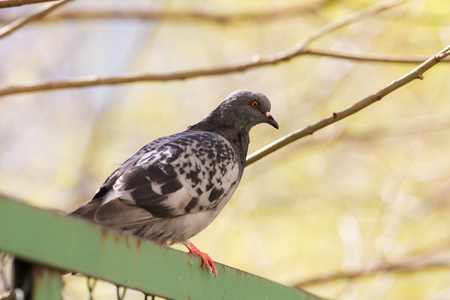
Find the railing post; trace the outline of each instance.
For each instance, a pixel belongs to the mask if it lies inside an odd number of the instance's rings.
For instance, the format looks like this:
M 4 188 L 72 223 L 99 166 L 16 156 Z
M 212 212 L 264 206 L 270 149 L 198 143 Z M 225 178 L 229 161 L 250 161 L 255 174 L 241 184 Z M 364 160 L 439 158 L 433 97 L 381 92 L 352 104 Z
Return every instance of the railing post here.
M 33 281 L 32 300 L 50 300 L 48 299 L 57 300 L 62 300 L 62 296 L 61 293 L 62 289 L 61 272 L 55 269 L 46 266 L 40 265 L 34 265 L 33 270 Z
M 33 264 L 23 260 L 16 258 L 14 260 L 14 283 L 13 298 L 19 300 L 62 300 L 61 290 L 61 273 L 55 269 L 37 264 Z
M 33 267 L 31 263 L 27 262 L 16 257 L 15 256 L 13 266 L 13 275 L 14 279 L 13 286 L 14 286 L 13 295 L 14 299 L 31 300 L 31 293 L 33 286 L 33 280 L 32 271 Z

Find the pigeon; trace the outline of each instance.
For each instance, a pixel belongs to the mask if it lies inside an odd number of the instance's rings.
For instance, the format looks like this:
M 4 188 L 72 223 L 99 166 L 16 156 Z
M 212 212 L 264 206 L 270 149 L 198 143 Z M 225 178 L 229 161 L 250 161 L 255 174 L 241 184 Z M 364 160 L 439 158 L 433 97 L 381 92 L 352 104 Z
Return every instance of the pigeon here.
M 247 90 L 239 90 L 230 94 L 218 107 L 208 114 L 199 122 L 178 133 L 157 139 L 143 147 L 109 176 L 99 188 L 91 201 L 78 208 L 69 215 L 88 220 L 95 223 L 164 245 L 171 245 L 175 243 L 182 243 L 187 247 L 190 253 L 199 256 L 208 271 L 218 276 L 213 260 L 208 254 L 200 251 L 189 239 L 205 229 L 220 213 L 235 191 L 243 175 L 249 143 L 249 132 L 252 127 L 260 123 L 267 123 L 278 129 L 278 124 L 270 113 L 271 103 L 264 94 Z

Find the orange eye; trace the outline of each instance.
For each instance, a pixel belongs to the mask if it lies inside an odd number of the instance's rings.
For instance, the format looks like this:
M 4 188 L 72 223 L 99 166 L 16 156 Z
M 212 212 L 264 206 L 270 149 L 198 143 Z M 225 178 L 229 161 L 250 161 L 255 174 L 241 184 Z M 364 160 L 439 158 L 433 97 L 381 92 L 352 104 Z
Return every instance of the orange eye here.
M 253 101 L 251 104 L 251 105 L 253 108 L 257 108 L 259 104 L 257 101 Z

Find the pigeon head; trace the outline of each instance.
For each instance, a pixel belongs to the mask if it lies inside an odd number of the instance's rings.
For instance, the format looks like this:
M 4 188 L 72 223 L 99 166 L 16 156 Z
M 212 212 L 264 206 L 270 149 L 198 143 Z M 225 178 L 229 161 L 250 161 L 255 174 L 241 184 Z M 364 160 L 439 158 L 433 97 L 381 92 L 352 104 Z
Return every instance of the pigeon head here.
M 279 128 L 278 124 L 270 114 L 271 104 L 269 100 L 264 94 L 257 92 L 246 90 L 237 90 L 229 95 L 220 105 L 205 118 L 213 122 L 220 127 L 227 128 L 234 128 L 240 131 L 249 132 L 252 127 L 261 123 L 268 123 L 277 129 Z

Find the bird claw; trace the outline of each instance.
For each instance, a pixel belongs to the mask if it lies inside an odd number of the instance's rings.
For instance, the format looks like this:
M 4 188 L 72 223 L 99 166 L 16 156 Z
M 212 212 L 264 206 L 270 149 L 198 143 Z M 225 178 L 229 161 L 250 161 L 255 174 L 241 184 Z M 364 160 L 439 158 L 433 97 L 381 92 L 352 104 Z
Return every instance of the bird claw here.
M 186 243 L 185 244 L 191 254 L 198 256 L 202 259 L 204 266 L 205 264 L 206 269 L 210 271 L 210 274 L 214 273 L 215 277 L 217 277 L 217 271 L 215 267 L 214 262 L 208 254 L 199 250 L 199 249 L 190 242 Z
M 217 277 L 217 271 L 215 267 L 214 263 L 210 256 L 207 253 L 201 252 L 199 254 L 195 254 L 201 257 L 203 262 L 204 263 L 206 268 L 210 271 L 210 274 L 214 273 L 215 277 Z

